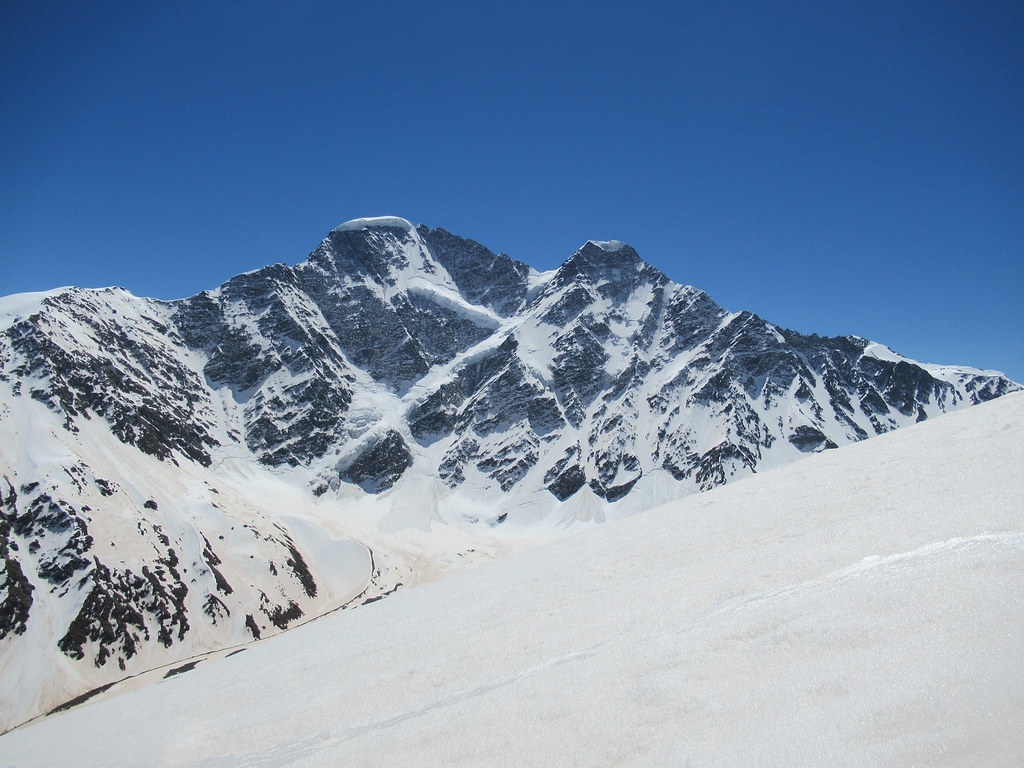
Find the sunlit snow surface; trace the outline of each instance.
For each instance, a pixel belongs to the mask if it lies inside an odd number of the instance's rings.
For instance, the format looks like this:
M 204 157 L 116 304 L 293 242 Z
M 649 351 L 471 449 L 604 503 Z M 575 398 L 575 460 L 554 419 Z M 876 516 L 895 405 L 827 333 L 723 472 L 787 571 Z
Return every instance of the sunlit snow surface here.
M 370 217 L 354 219 L 346 222 L 336 227 L 334 231 L 350 231 L 368 228 L 369 227 L 388 227 L 401 229 L 407 231 L 411 231 L 415 228 L 413 224 L 404 218 L 392 216 L 383 216 L 381 217 Z
M 0 737 L 0 766 L 187 766 L 700 765 L 770 766 L 1022 765 L 1024 744 L 1024 393 L 1015 395 L 824 454 L 425 585 L 351 613 L 334 614 L 239 653 L 142 689 L 44 720 Z

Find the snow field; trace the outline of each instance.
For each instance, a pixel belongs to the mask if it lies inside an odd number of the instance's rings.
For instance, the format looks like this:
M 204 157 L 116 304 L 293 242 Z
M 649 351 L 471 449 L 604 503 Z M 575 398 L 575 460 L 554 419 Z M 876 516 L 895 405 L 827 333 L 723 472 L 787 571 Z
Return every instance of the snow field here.
M 1014 394 L 592 529 L 350 612 L 333 615 L 150 687 L 71 711 L 0 737 L 0 765 L 212 766 L 367 765 L 987 765 L 1020 765 L 1024 746 L 1024 476 L 1024 394 Z

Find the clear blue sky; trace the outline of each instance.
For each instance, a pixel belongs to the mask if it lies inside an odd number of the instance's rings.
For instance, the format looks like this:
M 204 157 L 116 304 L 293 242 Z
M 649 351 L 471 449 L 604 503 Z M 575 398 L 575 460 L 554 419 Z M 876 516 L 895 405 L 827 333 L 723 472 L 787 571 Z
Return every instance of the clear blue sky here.
M 0 295 L 64 285 L 122 285 L 138 294 L 174 299 L 217 285 L 234 274 L 276 262 L 298 263 L 334 225 L 351 218 L 389 214 L 448 229 L 546 270 L 558 264 L 587 239 L 624 239 L 674 280 L 703 288 L 728 309 L 749 309 L 778 324 L 806 332 L 865 335 L 919 360 L 997 368 L 1024 382 L 1024 4 L 1017 0 L 807 2 L 525 3 L 192 2 L 135 3 L 5 0 L 0 15 Z

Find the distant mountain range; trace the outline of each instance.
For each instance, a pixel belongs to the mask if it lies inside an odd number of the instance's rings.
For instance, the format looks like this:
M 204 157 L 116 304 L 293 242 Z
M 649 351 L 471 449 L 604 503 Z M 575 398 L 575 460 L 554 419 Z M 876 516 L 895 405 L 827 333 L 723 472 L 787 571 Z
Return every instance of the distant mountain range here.
M 18 693 L 0 711 L 0 730 L 117 679 L 200 653 L 256 640 L 338 607 L 358 605 L 475 561 L 559 535 L 566 527 L 630 513 L 1020 389 L 1000 373 L 918 363 L 856 336 L 826 338 L 778 328 L 749 312 L 729 313 L 699 289 L 675 283 L 622 242 L 588 242 L 555 270 L 543 273 L 467 239 L 395 218 L 359 219 L 336 228 L 299 266 L 275 265 L 237 276 L 216 289 L 171 302 L 136 297 L 122 289 L 66 289 L 0 298 L 0 681 Z

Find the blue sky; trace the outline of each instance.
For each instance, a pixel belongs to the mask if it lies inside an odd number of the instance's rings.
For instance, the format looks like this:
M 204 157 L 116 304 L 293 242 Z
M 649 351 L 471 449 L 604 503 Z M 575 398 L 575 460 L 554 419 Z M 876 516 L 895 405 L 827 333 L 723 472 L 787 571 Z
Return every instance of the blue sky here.
M 784 327 L 824 334 L 858 333 L 922 361 L 995 367 L 1024 382 L 1024 4 L 1014 1 L 614 3 L 403 3 L 275 2 L 77 3 L 11 0 L 0 5 L 0 295 L 64 285 L 122 285 L 138 294 L 172 299 L 216 286 L 234 274 L 274 262 L 299 262 L 334 225 L 351 218 L 389 214 L 448 229 L 544 269 L 555 267 L 587 239 L 624 239 L 674 280 L 702 288 L 730 310 L 749 309 Z

